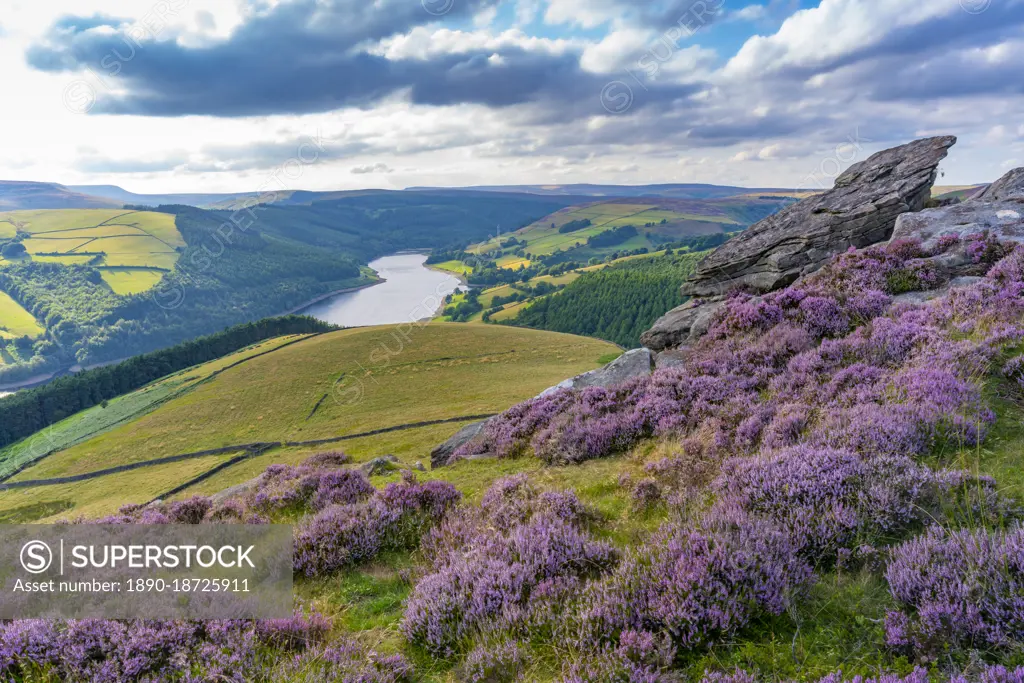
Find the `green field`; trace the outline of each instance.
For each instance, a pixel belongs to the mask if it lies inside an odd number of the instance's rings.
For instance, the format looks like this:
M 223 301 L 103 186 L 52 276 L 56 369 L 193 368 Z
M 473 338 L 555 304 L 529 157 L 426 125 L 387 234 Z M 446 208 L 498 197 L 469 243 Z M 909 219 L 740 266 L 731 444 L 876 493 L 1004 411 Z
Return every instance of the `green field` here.
M 433 269 L 451 273 L 461 277 L 473 273 L 473 267 L 456 259 L 435 264 L 431 264 L 429 267 Z
M 61 210 L 19 211 L 0 214 L 0 237 L 14 237 L 16 232 L 30 234 L 22 242 L 32 259 L 69 265 L 92 265 L 99 269 L 104 280 L 115 294 L 130 295 L 147 291 L 156 285 L 165 274 L 172 270 L 186 243 L 175 225 L 175 217 L 169 214 L 108 209 L 88 209 L 84 210 Z
M 68 476 L 157 458 L 250 442 L 314 440 L 414 423 L 498 412 L 574 374 L 598 367 L 599 359 L 617 351 L 616 346 L 597 340 L 552 333 L 484 326 L 436 323 L 406 331 L 393 327 L 360 328 L 314 337 L 260 357 L 205 380 L 212 372 L 238 360 L 238 355 L 193 369 L 74 417 L 10 449 L 9 458 L 38 457 L 54 447 L 69 446 L 15 475 L 14 481 Z M 33 502 L 62 506 L 61 514 L 105 514 L 128 502 L 145 502 L 154 487 L 113 486 L 111 482 L 145 474 L 149 468 L 70 485 L 33 488 Z M 459 429 L 458 423 L 404 430 L 346 442 L 343 448 L 360 461 L 391 453 L 408 462 L 429 461 L 429 450 Z M 224 471 L 205 486 L 227 486 L 244 481 L 266 465 L 293 455 L 282 449 Z M 24 491 L 0 492 L 0 513 L 25 505 Z M 178 478 L 169 470 L 160 482 L 165 491 L 195 476 L 183 468 Z
M 116 294 L 123 296 L 141 293 L 149 290 L 158 284 L 164 275 L 162 271 L 143 269 L 123 269 L 111 268 L 101 270 L 101 277 Z
M 514 252 L 521 250 L 528 254 L 542 256 L 571 251 L 573 259 L 583 261 L 615 252 L 649 248 L 681 237 L 730 231 L 742 228 L 743 224 L 725 210 L 709 203 L 699 204 L 651 200 L 652 203 L 628 203 L 617 201 L 598 203 L 564 209 L 510 235 L 503 235 L 470 247 L 467 251 L 476 254 L 485 254 L 496 261 L 499 267 L 512 269 L 530 265 L 532 261 Z M 630 240 L 608 247 L 587 248 L 586 243 L 588 238 L 618 227 L 635 226 L 640 234 Z M 559 233 L 558 228 L 570 222 L 585 219 L 591 220 L 591 226 L 567 233 Z M 511 237 L 528 244 L 509 248 L 501 248 L 500 243 Z
M 7 294 L 0 290 L 0 339 L 15 339 L 25 336 L 36 338 L 43 334 L 44 330 L 32 315 Z

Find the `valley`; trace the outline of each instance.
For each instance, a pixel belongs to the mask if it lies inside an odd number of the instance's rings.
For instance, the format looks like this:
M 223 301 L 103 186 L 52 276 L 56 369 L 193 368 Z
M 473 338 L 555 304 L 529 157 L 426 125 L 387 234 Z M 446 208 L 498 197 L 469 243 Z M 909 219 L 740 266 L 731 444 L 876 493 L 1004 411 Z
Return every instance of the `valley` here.
M 259 0 L 146 2 L 12 2 L 0 19 L 0 61 L 8 93 L 0 151 L 0 681 L 8 683 L 1024 683 L 1024 96 L 1018 78 L 1024 50 L 1024 0 L 714 0 Z

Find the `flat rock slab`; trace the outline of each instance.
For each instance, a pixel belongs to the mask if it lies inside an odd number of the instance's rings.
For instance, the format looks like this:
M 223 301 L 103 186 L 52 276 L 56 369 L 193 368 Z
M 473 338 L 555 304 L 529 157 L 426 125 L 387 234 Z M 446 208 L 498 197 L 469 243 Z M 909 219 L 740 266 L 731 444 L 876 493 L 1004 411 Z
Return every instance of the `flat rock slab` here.
M 967 202 L 946 207 L 925 210 L 917 213 L 904 214 L 898 217 L 892 239 L 919 239 L 925 249 L 933 249 L 944 235 L 962 237 L 987 231 L 1004 241 L 1024 242 L 1024 204 L 1010 201 L 1000 202 L 984 202 L 972 200 Z

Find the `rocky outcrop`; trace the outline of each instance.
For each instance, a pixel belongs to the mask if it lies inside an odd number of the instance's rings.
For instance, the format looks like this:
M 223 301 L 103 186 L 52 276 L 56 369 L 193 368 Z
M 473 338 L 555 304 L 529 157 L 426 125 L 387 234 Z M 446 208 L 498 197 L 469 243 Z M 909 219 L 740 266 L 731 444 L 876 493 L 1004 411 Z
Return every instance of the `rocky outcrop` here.
M 461 429 L 451 438 L 436 448 L 431 453 L 431 468 L 434 469 L 445 466 L 457 450 L 480 435 L 489 420 L 485 420 L 465 426 Z
M 1011 202 L 981 202 L 976 199 L 953 206 L 931 209 L 917 213 L 900 216 L 893 234 L 893 239 L 919 239 L 926 250 L 934 248 L 943 236 L 963 237 L 988 231 L 1006 241 L 1024 242 L 1024 204 Z
M 648 376 L 652 373 L 654 361 L 652 352 L 647 347 L 628 351 L 614 361 L 603 367 L 568 379 L 542 392 L 539 396 L 544 396 L 561 389 L 581 389 L 594 386 L 609 387 L 617 385 L 634 378 Z
M 717 305 L 728 292 L 738 289 L 763 293 L 783 288 L 802 276 L 818 270 L 833 256 L 852 247 L 864 247 L 889 239 L 900 215 L 923 209 L 930 195 L 939 164 L 956 141 L 955 137 L 945 136 L 920 140 L 878 153 L 852 166 L 837 178 L 833 189 L 797 203 L 754 225 L 715 251 L 699 265 L 694 275 L 683 285 L 682 293 L 696 300 L 665 315 L 640 339 L 645 346 L 658 351 L 688 343 L 706 331 Z
M 1024 167 L 1012 170 L 980 193 L 974 196 L 971 200 L 980 202 L 1009 201 L 1024 202 Z
M 974 198 L 953 206 L 930 209 L 917 213 L 901 215 L 897 220 L 892 239 L 909 239 L 920 240 L 926 249 L 933 249 L 942 237 L 951 236 L 963 237 L 988 232 L 1003 241 L 1024 242 L 1024 168 L 1018 168 L 1008 173 Z
M 641 341 L 646 347 L 657 351 L 661 351 L 687 345 L 706 333 L 724 298 L 720 296 L 691 301 L 669 312 L 657 320 L 652 327 L 641 336 Z

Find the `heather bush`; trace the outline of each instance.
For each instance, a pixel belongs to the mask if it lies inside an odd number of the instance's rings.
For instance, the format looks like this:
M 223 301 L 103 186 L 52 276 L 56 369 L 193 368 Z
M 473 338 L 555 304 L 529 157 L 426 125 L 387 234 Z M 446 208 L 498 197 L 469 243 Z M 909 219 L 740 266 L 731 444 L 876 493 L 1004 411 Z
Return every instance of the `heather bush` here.
M 258 621 L 255 626 L 257 638 L 263 643 L 279 649 L 293 651 L 300 651 L 324 641 L 331 628 L 330 620 L 316 612 L 306 614 L 302 612 L 296 612 L 291 618 L 283 619 L 271 619 Z
M 172 503 L 170 507 L 168 516 L 171 522 L 181 524 L 198 524 L 203 522 L 208 512 L 212 509 L 213 505 L 209 498 L 199 496 L 195 496 L 189 499 Z
M 137 621 L 83 620 L 60 622 L 27 619 L 0 624 L 0 675 L 5 680 L 50 680 L 119 683 L 126 681 L 275 681 L 285 679 L 307 681 L 345 681 L 375 683 L 412 683 L 412 667 L 401 655 L 381 656 L 346 641 L 324 644 L 332 624 L 318 613 L 297 613 L 290 619 L 254 621 Z
M 574 491 L 569 490 L 565 491 L 546 491 L 539 496 L 537 505 L 540 510 L 546 511 L 565 522 L 577 525 L 581 525 L 597 519 L 598 514 L 581 502 Z
M 525 671 L 528 661 L 528 654 L 521 644 L 513 641 L 505 641 L 493 646 L 479 645 L 470 652 L 461 666 L 459 680 L 468 683 L 515 683 L 525 680 Z
M 537 627 L 555 616 L 551 611 L 577 585 L 574 580 L 598 574 L 611 566 L 616 556 L 609 545 L 594 541 L 576 520 L 563 518 L 549 508 L 550 500 L 537 495 L 521 475 L 496 482 L 485 495 L 480 510 L 461 512 L 428 534 L 424 544 L 424 555 L 430 563 L 429 573 L 418 582 L 407 603 L 401 629 L 408 639 L 436 655 L 449 656 L 463 649 L 473 635 L 489 629 L 513 632 Z
M 635 509 L 640 510 L 648 510 L 657 504 L 662 498 L 662 491 L 657 481 L 652 478 L 646 478 L 636 483 L 632 490 L 632 502 Z
M 701 647 L 733 633 L 761 614 L 780 614 L 811 578 L 811 568 L 798 557 L 798 549 L 788 535 L 765 524 L 748 522 L 737 526 L 724 519 L 710 521 L 704 529 L 694 530 L 674 524 L 667 525 L 641 546 L 629 552 L 610 575 L 589 585 L 580 601 L 578 625 L 585 644 L 620 643 L 622 634 L 631 631 L 644 631 L 670 635 L 675 645 L 683 649 Z
M 243 521 L 247 518 L 247 512 L 243 503 L 239 500 L 231 499 L 214 506 L 207 513 L 206 520 L 215 523 L 235 523 Z
M 417 483 L 414 478 L 398 483 L 393 483 L 366 502 L 333 505 L 304 520 L 295 531 L 294 567 L 297 571 L 311 577 L 325 574 L 369 560 L 385 550 L 406 550 L 416 547 L 425 529 L 441 520 L 459 501 L 461 495 L 449 484 L 439 482 Z
M 967 672 L 943 676 L 931 676 L 927 669 L 919 667 L 906 676 L 889 673 L 883 673 L 873 677 L 856 676 L 846 678 L 840 670 L 818 679 L 816 683 L 929 683 L 936 680 L 952 683 L 1024 683 L 1024 667 L 1009 669 L 1003 666 L 980 663 L 972 666 Z M 756 683 L 760 679 L 754 674 L 740 669 L 729 673 L 713 672 L 706 672 L 701 683 Z
M 350 505 L 365 501 L 374 493 L 375 489 L 364 473 L 358 470 L 340 470 L 323 464 L 324 458 L 315 456 L 299 466 L 272 465 L 258 478 L 255 488 L 247 494 L 245 503 L 251 509 L 264 514 L 287 508 L 323 510 L 332 505 Z M 337 459 L 332 455 L 327 462 Z
M 326 451 L 312 455 L 303 462 L 304 465 L 314 468 L 339 468 L 347 464 L 351 463 L 351 457 L 342 451 Z
M 788 534 L 800 547 L 801 554 L 813 563 L 834 562 L 838 548 L 852 548 L 879 535 L 893 534 L 926 515 L 924 504 L 935 499 L 930 470 L 905 458 L 889 457 L 865 459 L 850 451 L 799 446 L 763 456 L 730 459 L 723 464 L 722 473 L 712 487 L 720 496 L 719 506 L 736 505 L 748 514 L 766 518 Z
M 399 654 L 384 655 L 365 649 L 354 642 L 343 641 L 309 650 L 302 655 L 268 670 L 264 678 L 269 681 L 287 680 L 309 683 L 412 683 L 415 679 L 414 668 L 406 658 Z
M 670 670 L 676 653 L 669 638 L 645 632 L 627 631 L 622 633 L 617 645 L 606 645 L 596 653 L 582 658 L 567 667 L 559 683 L 682 683 L 683 678 Z
M 60 623 L 27 620 L 10 622 L 0 627 L 0 670 L 7 679 L 20 680 L 39 675 L 61 680 L 119 683 L 130 680 L 166 681 L 185 680 L 251 680 L 257 677 L 269 653 L 258 649 L 259 640 L 252 622 L 228 622 L 144 621 L 124 622 L 101 620 L 83 620 Z
M 940 528 L 933 528 L 923 535 L 903 543 L 894 550 L 886 571 L 891 593 L 900 605 L 900 611 L 889 614 L 886 621 L 887 638 L 891 645 L 931 654 L 947 646 L 983 649 L 1019 645 L 1024 638 L 1024 529 L 1018 526 L 1005 531 L 990 532 L 980 529 L 948 532 Z

